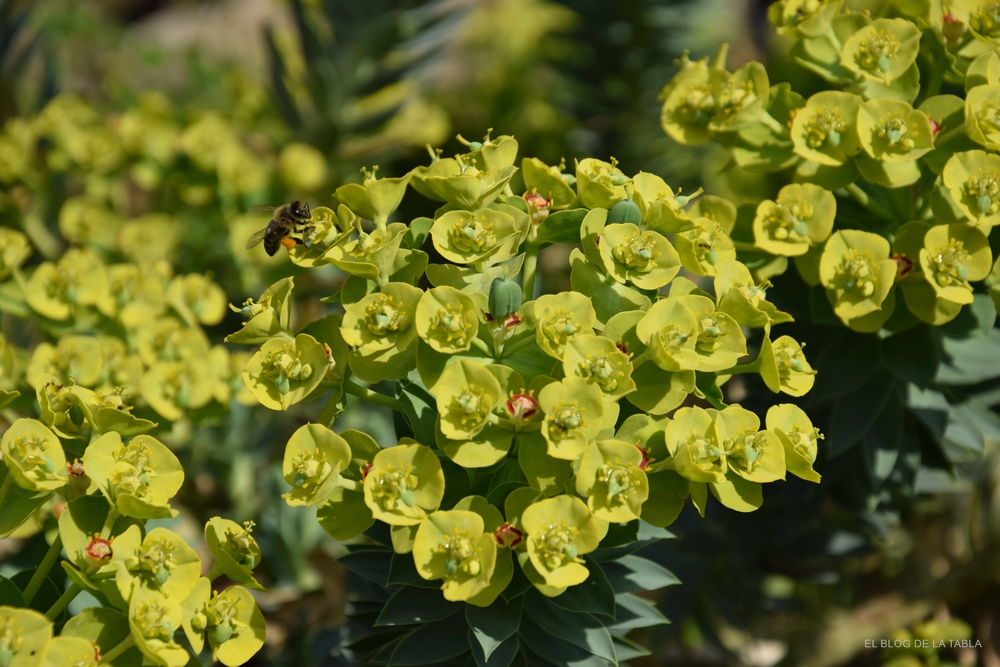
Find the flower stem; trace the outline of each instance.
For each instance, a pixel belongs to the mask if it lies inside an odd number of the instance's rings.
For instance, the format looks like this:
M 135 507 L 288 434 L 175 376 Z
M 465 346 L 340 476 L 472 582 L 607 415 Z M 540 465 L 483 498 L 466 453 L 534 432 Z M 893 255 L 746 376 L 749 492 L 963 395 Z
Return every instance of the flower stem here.
M 759 373 L 762 360 L 759 354 L 757 358 L 752 362 L 735 366 L 724 370 L 718 371 L 716 375 L 730 375 L 752 373 Z
M 334 388 L 327 399 L 317 419 L 318 423 L 328 427 L 332 426 L 332 424 L 340 409 L 338 405 L 344 393 Z
M 73 583 L 60 597 L 44 615 L 51 621 L 54 621 L 58 616 L 68 605 L 83 589 L 79 584 Z
M 346 379 L 343 385 L 345 392 L 353 395 L 368 401 L 391 409 L 401 413 L 403 412 L 401 404 L 396 399 L 381 393 L 373 391 L 360 385 L 351 379 Z
M 222 569 L 216 561 L 213 565 L 209 572 L 203 576 L 209 580 L 209 581 L 213 581 L 217 578 L 223 574 Z
M 502 418 L 494 414 L 490 416 L 489 422 L 507 431 L 516 432 L 517 428 L 511 420 L 507 418 Z
M 116 520 L 121 516 L 115 507 L 111 507 L 105 521 L 101 531 L 100 536 L 103 539 L 110 539 L 111 531 Z
M 38 249 L 39 253 L 47 259 L 54 260 L 60 256 L 60 241 L 46 225 L 40 213 L 36 210 L 21 216 L 21 228 L 29 239 L 34 247 Z
M 483 341 L 478 338 L 473 338 L 470 343 L 486 355 L 492 357 L 494 356 L 487 346 Z
M 504 346 L 502 357 L 506 357 L 535 342 L 537 338 L 530 336 L 508 346 Z
M 857 202 L 879 218 L 886 221 L 898 222 L 898 217 L 892 212 L 870 197 L 870 195 L 862 189 L 855 183 L 851 183 L 844 188 L 848 194 Z
M 632 369 L 634 370 L 641 366 L 651 359 L 650 354 L 648 348 L 647 350 L 638 355 L 631 359 Z
M 363 483 L 356 480 L 352 480 L 347 478 L 341 477 L 337 484 L 340 487 L 350 491 L 363 492 Z
M 929 68 L 930 74 L 930 79 L 922 89 L 924 99 L 940 94 L 941 88 L 943 83 L 945 68 L 938 63 L 932 61 Z
M 537 267 L 537 259 L 538 247 L 533 244 L 529 244 L 526 251 L 526 255 L 523 266 L 523 280 L 522 289 L 525 301 L 531 301 L 534 297 L 534 286 Z
M 112 664 L 113 660 L 117 658 L 126 651 L 134 646 L 134 640 L 131 634 L 109 651 L 101 656 L 100 665 Z
M 0 483 L 0 505 L 2 505 L 5 498 L 8 492 L 12 485 L 13 481 L 12 476 L 8 471 L 2 483 Z
M 31 578 L 23 593 L 24 602 L 26 606 L 32 602 L 42 583 L 46 578 L 52 567 L 59 557 L 62 550 L 62 543 L 61 536 L 57 535 L 37 568 Z

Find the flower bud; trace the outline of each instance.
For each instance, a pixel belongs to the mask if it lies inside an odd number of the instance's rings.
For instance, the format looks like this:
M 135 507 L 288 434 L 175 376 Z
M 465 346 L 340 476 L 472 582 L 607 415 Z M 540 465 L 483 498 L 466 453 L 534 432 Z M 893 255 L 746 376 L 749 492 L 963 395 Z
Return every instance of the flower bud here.
M 522 292 L 520 286 L 514 281 L 502 278 L 497 278 L 492 281 L 489 296 L 489 308 L 491 317 L 495 319 L 507 318 L 519 309 L 522 303 Z
M 218 645 L 227 641 L 232 637 L 234 631 L 231 625 L 227 621 L 215 626 L 213 632 L 214 636 L 214 640 Z
M 637 225 L 642 224 L 642 219 L 641 212 L 638 206 L 631 198 L 627 198 L 616 203 L 609 211 L 606 222 L 607 224 L 622 223 L 629 223 Z

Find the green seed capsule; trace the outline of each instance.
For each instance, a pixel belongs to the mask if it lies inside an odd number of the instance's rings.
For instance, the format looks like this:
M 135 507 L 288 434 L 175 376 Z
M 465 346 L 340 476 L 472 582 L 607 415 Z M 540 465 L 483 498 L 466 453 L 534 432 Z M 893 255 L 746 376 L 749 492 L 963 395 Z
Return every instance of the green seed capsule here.
M 982 214 L 990 213 L 989 212 L 993 204 L 992 198 L 987 195 L 983 195 L 978 198 L 977 204 Z
M 607 224 L 624 223 L 629 223 L 639 225 L 642 221 L 641 212 L 637 204 L 632 199 L 626 199 L 618 202 L 610 209 L 607 218 Z
M 522 292 L 520 286 L 514 281 L 496 277 L 491 284 L 489 299 L 489 307 L 490 315 L 495 319 L 505 318 L 516 312 L 522 306 Z
M 225 622 L 216 626 L 213 631 L 214 639 L 216 644 L 221 644 L 229 640 L 233 634 L 233 627 L 228 623 Z
M 290 383 L 288 377 L 283 373 L 279 373 L 275 380 L 275 384 L 278 391 L 282 394 L 287 394 L 290 390 Z

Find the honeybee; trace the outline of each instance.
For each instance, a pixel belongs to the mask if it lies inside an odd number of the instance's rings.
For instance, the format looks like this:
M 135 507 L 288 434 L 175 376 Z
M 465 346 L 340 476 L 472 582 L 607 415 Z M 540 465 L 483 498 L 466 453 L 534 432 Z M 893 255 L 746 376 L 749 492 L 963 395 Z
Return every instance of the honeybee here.
M 295 233 L 302 233 L 311 216 L 310 209 L 308 203 L 295 201 L 278 207 L 264 205 L 251 207 L 248 212 L 253 215 L 271 215 L 272 219 L 265 228 L 251 235 L 246 244 L 248 250 L 263 241 L 265 250 L 269 256 L 273 256 L 281 245 L 290 248 L 296 245 L 306 245 L 303 240 L 290 234 Z

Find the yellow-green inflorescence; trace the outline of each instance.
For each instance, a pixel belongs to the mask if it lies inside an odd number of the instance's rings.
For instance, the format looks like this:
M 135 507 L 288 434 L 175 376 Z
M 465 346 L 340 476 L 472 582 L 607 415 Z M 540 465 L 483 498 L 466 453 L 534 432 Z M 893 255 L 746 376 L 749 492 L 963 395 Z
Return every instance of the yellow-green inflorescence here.
M 961 212 L 976 224 L 993 226 L 1000 223 L 1000 156 L 980 150 L 973 150 L 954 154 L 946 164 L 942 173 L 943 183 Z
M 596 315 L 590 299 L 576 292 L 542 296 L 534 302 L 534 316 L 537 323 L 536 336 L 537 345 L 548 354 L 558 359 L 562 358 L 567 341 L 578 334 L 592 333 Z
M 371 462 L 371 467 L 366 473 L 364 481 L 365 502 L 376 518 L 392 525 L 406 526 L 419 524 L 426 515 L 439 507 L 444 491 L 444 477 L 440 463 L 431 449 L 419 444 L 402 444 L 380 451 Z
M 599 529 L 597 523 L 587 507 L 581 500 L 569 495 L 562 495 L 536 502 L 525 509 L 521 517 L 521 523 L 526 533 L 527 553 L 531 564 L 547 586 L 561 589 L 581 583 L 588 577 L 588 570 L 583 564 L 582 556 L 596 549 L 599 539 Z
M 894 19 L 880 18 L 859 30 L 844 42 L 841 60 L 843 67 L 863 79 L 871 80 L 890 85 L 896 80 L 907 75 L 913 66 L 917 55 L 921 34 L 919 29 L 911 21 L 901 18 Z
M 430 289 L 421 296 L 416 308 L 416 329 L 422 340 L 435 350 L 442 353 L 455 353 L 468 350 L 478 330 L 477 308 L 471 297 L 454 287 L 443 286 Z
M 874 233 L 852 230 L 844 230 L 833 234 L 826 244 L 819 263 L 819 276 L 836 314 L 846 323 L 853 322 L 856 328 L 870 331 L 878 328 L 892 314 L 894 301 L 891 297 L 898 267 L 890 257 L 890 245 L 884 238 Z
M 157 518 L 173 516 L 176 512 L 170 508 L 169 501 L 181 486 L 184 476 L 180 463 L 165 445 L 150 436 L 140 435 L 123 444 L 122 439 L 116 432 L 110 432 L 89 445 L 82 460 L 89 474 L 119 513 L 137 518 Z
M 643 451 L 632 443 L 614 440 L 598 440 L 591 444 L 581 458 L 576 480 L 576 491 L 587 498 L 588 507 L 596 518 L 607 521 L 620 523 L 640 518 L 642 505 L 648 497 L 648 482 L 643 468 Z
M 67 481 L 65 453 L 59 440 L 53 432 L 43 424 L 33 419 L 20 419 L 12 423 L 4 435 L 0 447 L 9 474 L 18 486 L 31 491 L 51 491 L 62 487 Z
M 591 334 L 581 334 L 570 339 L 566 346 L 563 361 L 563 371 L 567 377 L 578 376 L 596 384 L 609 399 L 616 400 L 635 390 L 636 385 L 631 376 L 632 366 L 628 355 L 619 348 L 616 343 L 608 338 Z
M 445 599 L 489 606 L 513 578 L 514 558 L 537 590 L 552 596 L 589 578 L 585 555 L 597 550 L 610 523 L 670 522 L 665 506 L 689 496 L 702 512 L 709 492 L 731 510 L 751 511 L 764 502 L 760 486 L 793 475 L 818 483 L 823 437 L 803 408 L 779 403 L 761 417 L 737 405 L 740 373 L 757 372 L 769 390 L 802 398 L 816 383 L 811 347 L 775 328 L 792 319 L 768 298 L 790 299 L 785 271 L 797 271 L 812 303 L 787 310 L 881 340 L 947 323 L 988 293 L 1000 305 L 1000 265 L 994 264 L 989 235 L 1000 220 L 1000 71 L 996 2 L 903 3 L 854 12 L 838 0 L 778 0 L 767 12 L 781 33 L 794 41 L 789 56 L 816 76 L 809 97 L 769 77 L 759 62 L 728 71 L 725 47 L 711 59 L 681 59 L 678 75 L 662 91 L 661 126 L 674 142 L 690 145 L 717 142 L 725 169 L 705 186 L 730 198 L 681 192 L 651 173 L 630 174 L 614 159 L 581 158 L 570 168 L 517 157 L 518 143 L 509 135 L 462 143 L 465 151 L 395 177 L 379 178 L 374 167 L 336 190 L 337 207 L 316 206 L 286 249 L 291 262 L 321 279 L 305 281 L 329 308 L 298 331 L 299 319 L 327 306 L 293 307 L 291 277 L 232 307 L 243 323 L 227 342 L 254 346 L 237 354 L 211 342 L 208 330 L 225 316 L 224 290 L 209 274 L 177 271 L 184 235 L 178 215 L 131 211 L 113 180 L 120 173 L 145 194 L 177 183 L 176 198 L 193 208 L 256 197 L 272 176 L 294 190 L 319 191 L 329 179 L 324 155 L 302 144 L 285 145 L 276 161 L 258 156 L 227 117 L 205 113 L 186 127 L 174 121 L 168 100 L 149 98 L 109 124 L 77 97 L 59 96 L 32 122 L 13 119 L 0 134 L 0 181 L 26 233 L 0 229 L 0 277 L 5 315 L 32 314 L 52 339 L 29 351 L 0 346 L 0 406 L 37 417 L 13 419 L 2 440 L 5 499 L 69 500 L 59 525 L 74 584 L 91 586 L 126 615 L 135 647 L 152 663 L 182 666 L 191 659 L 175 635 L 182 627 L 196 653 L 208 643 L 217 662 L 243 663 L 263 644 L 263 622 L 248 593 L 261 552 L 247 526 L 216 517 L 204 530 L 214 566 L 201 579 L 199 558 L 175 533 L 143 522 L 168 517 L 185 475 L 176 454 L 146 431 L 173 428 L 168 444 L 205 420 L 221 420 L 232 400 L 297 414 L 305 424 L 287 442 L 281 469 L 290 505 L 314 507 L 319 524 L 338 540 L 354 538 L 379 521 L 392 527 L 393 547 L 411 553 L 419 576 L 440 581 Z M 43 655 L 53 625 L 34 612 L 0 606 L 0 663 L 29 664 L 25 651 Z M 379 443 L 360 431 L 332 429 L 337 414 L 359 398 L 399 412 L 410 436 Z M 53 210 L 68 252 L 38 233 L 35 193 L 44 168 L 73 176 L 72 197 Z M 286 258 L 238 254 L 233 275 L 252 285 Z M 392 222 L 409 187 L 435 201 L 425 218 Z M 556 288 L 545 247 L 576 244 L 567 282 Z M 505 493 L 457 500 L 452 475 L 464 483 L 503 485 Z M 235 215 L 230 246 L 241 250 L 260 222 Z M 46 506 L 23 517 L 24 529 L 40 530 Z M 213 595 L 212 580 L 224 575 L 240 585 Z M 899 370 L 887 354 L 879 373 Z M 92 502 L 95 525 L 79 519 Z M 305 403 L 322 399 L 326 405 L 312 414 Z M 498 280 L 504 295 L 486 298 Z
M 52 637 L 53 631 L 51 622 L 40 613 L 32 610 L 9 606 L 0 606 L 0 659 L 5 660 L 8 666 L 40 664 L 40 659 Z
M 483 592 L 489 585 L 496 566 L 498 548 L 496 539 L 492 535 L 485 533 L 484 519 L 475 512 L 462 510 L 436 511 L 422 522 L 416 532 L 413 544 L 413 556 L 419 575 L 426 579 L 443 579 L 442 591 L 445 599 L 457 601 L 468 600 Z
M 290 281 L 276 284 L 238 309 L 246 324 L 231 340 L 259 346 L 241 376 L 260 403 L 278 410 L 323 397 L 322 419 L 302 427 L 288 440 L 282 465 L 289 505 L 314 507 L 321 527 L 338 540 L 355 538 L 377 522 L 389 525 L 392 547 L 399 554 L 411 554 L 420 578 L 440 581 L 444 599 L 488 607 L 503 593 L 518 567 L 540 593 L 553 597 L 591 576 L 584 555 L 596 550 L 611 525 L 642 520 L 666 526 L 689 491 L 701 511 L 709 489 L 726 506 L 745 512 L 761 505 L 760 485 L 786 477 L 784 437 L 729 401 L 724 380 L 741 373 L 758 372 L 770 390 L 801 397 L 812 385 L 814 373 L 797 340 L 770 331 L 793 318 L 768 301 L 771 279 L 795 260 L 822 274 L 820 256 L 838 254 L 826 289 L 844 291 L 845 271 L 854 275 L 860 294 L 881 312 L 894 276 L 866 275 L 867 262 L 892 261 L 887 248 L 859 245 L 836 224 L 841 184 L 797 179 L 747 208 L 699 190 L 684 194 L 650 173 L 625 174 L 615 159 L 578 159 L 572 174 L 529 157 L 521 162 L 524 179 L 515 178 L 516 141 L 488 136 L 455 157 L 438 156 L 395 184 L 442 203 L 432 216 L 399 223 L 370 196 L 381 181 L 366 173 L 363 184 L 337 190 L 341 204 L 319 255 L 308 246 L 306 269 L 329 263 L 349 276 L 325 301 L 338 310 L 293 332 Z M 856 90 L 819 93 L 807 101 L 771 83 L 758 63 L 728 73 L 721 55 L 713 61 L 684 62 L 682 80 L 665 95 L 663 127 L 688 144 L 725 134 L 751 133 L 780 100 L 782 120 L 767 125 L 785 165 L 806 157 L 817 169 L 852 170 L 862 151 L 857 129 L 859 109 L 868 100 Z M 339 411 L 359 398 L 402 413 L 407 436 L 381 443 L 358 431 L 331 429 Z M 251 587 L 258 554 L 249 546 L 227 549 L 228 540 L 214 523 L 207 532 L 218 563 L 211 571 Z M 570 253 L 569 285 L 554 293 L 538 251 L 558 243 L 581 245 Z M 506 495 L 455 498 L 446 487 L 460 468 L 476 479 L 504 479 Z M 160 332 L 180 351 L 191 344 L 179 319 Z M 827 15 L 821 6 L 795 28 Z M 814 458 L 794 462 L 799 473 L 811 468 Z M 144 352 L 152 356 L 159 345 L 150 339 Z M 696 399 L 712 408 L 682 407 Z M 203 584 L 187 600 L 201 600 Z M 851 322 L 868 314 L 849 312 Z

